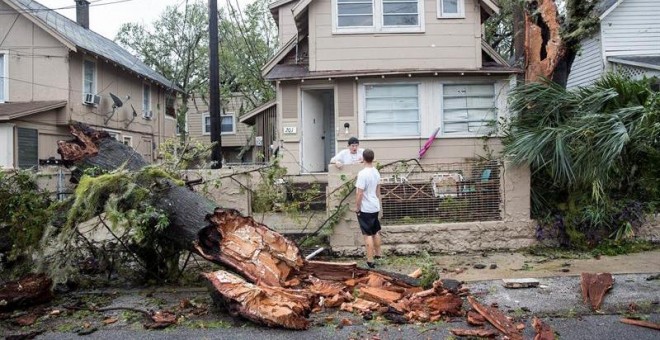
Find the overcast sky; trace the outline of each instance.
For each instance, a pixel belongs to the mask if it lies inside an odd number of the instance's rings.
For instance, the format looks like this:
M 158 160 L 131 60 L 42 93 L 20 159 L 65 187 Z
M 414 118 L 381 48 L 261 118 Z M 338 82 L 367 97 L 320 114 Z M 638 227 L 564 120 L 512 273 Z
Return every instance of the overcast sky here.
M 150 24 L 157 19 L 167 6 L 184 6 L 187 0 L 88 0 L 90 3 L 90 29 L 108 38 L 113 40 L 118 31 L 120 26 L 124 23 L 131 22 Z M 75 21 L 75 0 L 36 0 L 40 3 L 59 12 Z M 224 7 L 227 0 L 218 0 L 218 7 Z M 254 0 L 238 0 L 242 6 L 251 2 Z M 236 0 L 231 0 L 233 4 Z

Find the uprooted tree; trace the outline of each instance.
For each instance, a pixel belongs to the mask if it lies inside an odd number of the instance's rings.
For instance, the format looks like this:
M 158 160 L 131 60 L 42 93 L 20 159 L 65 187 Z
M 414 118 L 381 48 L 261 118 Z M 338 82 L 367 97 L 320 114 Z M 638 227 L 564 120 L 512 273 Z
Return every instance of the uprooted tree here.
M 460 304 L 446 304 L 454 294 L 441 288 L 441 283 L 436 284 L 436 289 L 419 296 L 412 295 L 423 290 L 408 278 L 375 273 L 357 267 L 354 263 L 341 264 L 307 261 L 302 258 L 296 244 L 262 224 L 231 209 L 218 208 L 215 203 L 184 186 L 182 182 L 150 166 L 130 148 L 115 141 L 106 132 L 94 130 L 82 124 L 73 124 L 70 129 L 76 140 L 58 142 L 58 150 L 64 161 L 82 171 L 75 197 L 66 220 L 60 227 L 60 235 L 66 235 L 67 230 L 73 230 L 77 224 L 105 210 L 106 219 L 120 219 L 112 211 L 132 212 L 136 216 L 153 215 L 153 222 L 144 224 L 141 228 L 162 228 L 160 235 L 175 248 L 191 251 L 210 261 L 230 268 L 241 276 L 224 271 L 203 274 L 214 288 L 218 298 L 228 305 L 230 311 L 252 320 L 268 325 L 299 329 L 307 328 L 309 323 L 305 316 L 321 301 L 328 307 L 337 307 L 343 304 L 345 309 L 357 309 L 366 312 L 389 306 L 400 316 L 406 315 L 409 320 L 439 318 L 450 308 L 454 314 L 460 313 Z M 360 285 L 362 299 L 355 300 L 349 289 Z M 84 175 L 88 169 L 105 174 L 96 177 Z M 438 301 L 427 307 L 430 298 Z M 147 203 L 151 210 L 138 207 Z M 124 176 L 128 171 L 134 176 Z
M 163 227 L 161 235 L 177 248 L 191 251 L 210 261 L 227 267 L 239 275 L 223 270 L 201 274 L 209 283 L 214 298 L 225 305 L 232 315 L 238 315 L 262 324 L 293 329 L 305 329 L 309 327 L 308 313 L 325 308 L 337 308 L 366 315 L 377 313 L 396 323 L 436 321 L 465 315 L 462 296 L 470 294 L 459 282 L 451 280 L 437 280 L 425 290 L 417 285 L 416 279 L 396 274 L 373 271 L 357 267 L 355 263 L 334 263 L 304 260 L 296 244 L 250 217 L 243 216 L 235 210 L 216 207 L 214 203 L 186 187 L 179 181 L 148 166 L 144 160 L 130 148 L 116 141 L 105 132 L 94 130 L 82 124 L 73 124 L 70 129 L 76 140 L 58 142 L 58 149 L 64 160 L 82 170 L 107 171 L 99 185 L 107 190 L 94 190 L 95 183 L 86 174 L 79 178 L 79 185 L 95 196 L 83 195 L 75 199 L 65 222 L 59 228 L 75 228 L 75 224 L 102 211 L 131 211 L 130 207 L 134 207 L 146 202 L 162 215 L 151 224 Z M 469 299 L 471 306 L 498 330 L 482 329 L 484 334 L 493 334 L 498 331 L 512 339 L 522 339 L 518 324 L 502 321 L 507 318 L 499 311 L 483 307 L 473 299 Z M 129 192 L 118 194 L 106 182 L 121 181 L 114 188 Z M 124 171 L 135 172 L 135 176 L 111 177 Z M 12 291 L 0 290 L 1 295 Z M 473 329 L 466 332 L 483 333 Z

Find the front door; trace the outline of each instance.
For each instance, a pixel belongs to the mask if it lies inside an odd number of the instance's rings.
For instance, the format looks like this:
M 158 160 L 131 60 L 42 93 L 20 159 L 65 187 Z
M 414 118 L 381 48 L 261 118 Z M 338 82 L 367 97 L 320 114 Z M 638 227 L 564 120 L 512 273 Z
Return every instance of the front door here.
M 330 147 L 334 145 L 327 139 L 332 137 L 334 124 L 334 99 L 333 90 L 329 89 L 311 89 L 302 91 L 302 101 L 301 105 L 302 109 L 302 152 L 301 173 L 308 173 L 323 172 L 327 171 L 328 156 L 331 152 Z

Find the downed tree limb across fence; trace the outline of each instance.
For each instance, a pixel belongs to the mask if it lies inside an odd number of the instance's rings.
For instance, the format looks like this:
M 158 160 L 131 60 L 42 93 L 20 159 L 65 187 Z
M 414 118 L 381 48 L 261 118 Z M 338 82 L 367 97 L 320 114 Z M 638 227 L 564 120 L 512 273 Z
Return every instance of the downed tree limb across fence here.
M 295 329 L 305 329 L 309 327 L 308 315 L 323 308 L 333 308 L 365 314 L 380 313 L 393 322 L 433 322 L 455 316 L 465 316 L 462 297 L 469 292 L 455 280 L 437 280 L 430 289 L 422 290 L 417 279 L 404 275 L 360 268 L 354 263 L 339 263 L 305 260 L 296 244 L 248 216 L 244 216 L 234 209 L 225 209 L 172 179 L 160 177 L 153 183 L 135 183 L 149 186 L 152 195 L 147 202 L 167 214 L 169 224 L 162 235 L 180 249 L 189 250 L 212 262 L 228 267 L 238 275 L 225 271 L 203 273 L 202 277 L 208 281 L 213 298 L 227 307 L 230 313 L 268 326 Z M 140 171 L 149 164 L 135 151 L 112 138 L 107 132 L 95 130 L 78 123 L 70 126 L 75 140 L 58 142 L 58 150 L 66 164 L 77 166 L 79 171 L 93 166 L 107 172 L 122 168 L 129 171 Z M 469 295 L 468 300 L 474 309 L 482 315 L 484 320 L 474 315 L 470 318 L 474 323 L 487 321 L 511 339 L 521 339 L 521 333 L 503 313 L 493 308 L 482 306 Z M 474 334 L 495 334 L 490 330 L 481 330 Z M 170 321 L 170 315 L 165 315 L 157 321 Z

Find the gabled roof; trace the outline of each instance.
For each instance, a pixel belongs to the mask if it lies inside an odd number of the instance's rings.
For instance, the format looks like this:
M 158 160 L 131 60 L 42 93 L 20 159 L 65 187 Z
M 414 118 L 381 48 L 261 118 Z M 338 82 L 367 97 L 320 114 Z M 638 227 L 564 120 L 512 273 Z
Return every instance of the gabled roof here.
M 279 49 L 271 59 L 262 67 L 261 72 L 262 76 L 266 76 L 275 66 L 291 52 L 296 45 L 298 41 L 298 35 L 291 37 L 289 41 L 285 44 L 279 48 Z
M 91 30 L 84 28 L 72 20 L 33 0 L 2 0 L 62 42 L 74 52 L 79 49 L 115 63 L 121 67 L 125 68 L 140 76 L 147 78 L 163 86 L 178 91 L 182 91 L 170 81 L 114 42 Z
M 33 101 L 31 102 L 24 102 L 4 103 L 0 104 L 0 121 L 8 121 L 19 118 L 47 111 L 64 107 L 68 103 L 65 101 Z

